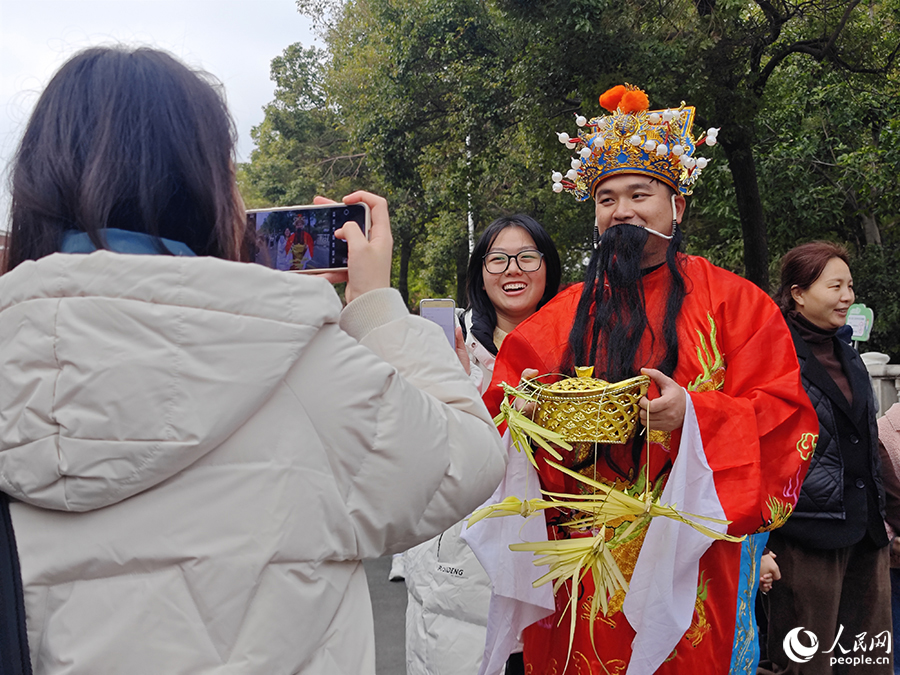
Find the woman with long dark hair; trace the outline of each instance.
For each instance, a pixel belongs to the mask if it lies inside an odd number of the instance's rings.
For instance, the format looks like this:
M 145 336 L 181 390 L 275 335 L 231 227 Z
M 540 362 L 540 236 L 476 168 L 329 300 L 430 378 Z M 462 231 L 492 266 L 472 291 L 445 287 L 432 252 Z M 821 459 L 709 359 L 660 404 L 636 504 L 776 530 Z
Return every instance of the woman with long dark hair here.
M 409 595 L 407 607 L 407 675 L 474 675 L 478 670 L 484 649 L 491 581 L 469 547 L 459 536 L 464 525 L 461 521 L 439 536 L 405 553 L 405 576 Z M 494 360 L 506 335 L 557 294 L 561 277 L 560 257 L 548 233 L 535 219 L 523 214 L 496 219 L 482 233 L 471 254 L 467 272 L 468 309 L 458 313 L 471 366 L 472 378 L 483 391 L 491 381 Z
M 468 309 L 459 316 L 471 362 L 484 372 L 483 388 L 490 382 L 494 359 L 505 336 L 523 320 L 539 309 L 557 294 L 561 278 L 561 266 L 558 253 L 548 232 L 535 220 L 524 213 L 497 219 L 488 226 L 474 246 L 469 262 L 466 276 Z M 520 255 L 514 262 L 513 255 Z
M 240 261 L 246 218 L 234 179 L 234 128 L 217 87 L 167 54 L 151 49 L 93 48 L 74 56 L 57 72 L 38 102 L 14 161 L 11 230 L 0 291 L 0 485 L 3 526 L 0 530 L 0 671 L 50 673 L 375 673 L 371 604 L 361 560 L 408 548 L 444 530 L 483 501 L 501 479 L 505 454 L 479 396 L 437 325 L 409 315 L 399 293 L 389 288 L 392 241 L 386 200 L 363 191 L 346 196 L 345 203 L 368 203 L 372 214 L 369 240 L 354 226 L 335 233 L 349 244 L 349 270 L 329 279 L 347 281 L 345 309 L 327 279 L 291 274 Z
M 882 632 L 891 630 L 889 551 L 884 521 L 886 514 L 895 529 L 900 523 L 896 500 L 886 501 L 882 464 L 877 446 L 876 405 L 867 372 L 857 352 L 848 343 L 849 333 L 841 337 L 848 309 L 855 299 L 847 249 L 829 242 L 817 241 L 801 245 L 786 253 L 781 262 L 781 285 L 776 298 L 791 331 L 799 360 L 803 385 L 819 417 L 819 436 L 795 509 L 784 526 L 771 532 L 767 546 L 776 554 L 781 576 L 769 593 L 768 659 L 772 662 L 760 668 L 760 672 L 791 673 L 808 672 L 811 665 L 816 673 L 849 672 L 839 661 L 832 667 L 830 657 L 839 657 L 853 648 L 858 635 L 865 634 L 870 641 Z M 785 637 L 798 626 L 815 634 L 822 651 L 809 666 L 786 654 Z M 853 666 L 852 673 L 891 673 L 890 665 L 876 662 L 891 650 L 872 650 L 868 641 L 872 663 Z

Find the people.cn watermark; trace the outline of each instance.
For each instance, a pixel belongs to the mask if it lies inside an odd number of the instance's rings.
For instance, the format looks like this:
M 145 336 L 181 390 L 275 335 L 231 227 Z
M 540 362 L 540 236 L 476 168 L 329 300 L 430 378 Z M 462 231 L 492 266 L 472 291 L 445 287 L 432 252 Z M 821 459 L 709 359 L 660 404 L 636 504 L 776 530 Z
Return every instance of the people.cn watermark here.
M 830 654 L 830 665 L 842 664 L 847 665 L 870 665 L 889 664 L 892 646 L 891 633 L 888 629 L 868 638 L 865 631 L 853 637 L 851 647 L 845 647 L 841 642 L 845 626 L 840 626 L 834 641 L 829 649 L 821 652 L 818 638 L 813 632 L 801 627 L 793 628 L 785 637 L 783 643 L 784 650 L 789 659 L 797 663 L 808 663 L 817 653 Z

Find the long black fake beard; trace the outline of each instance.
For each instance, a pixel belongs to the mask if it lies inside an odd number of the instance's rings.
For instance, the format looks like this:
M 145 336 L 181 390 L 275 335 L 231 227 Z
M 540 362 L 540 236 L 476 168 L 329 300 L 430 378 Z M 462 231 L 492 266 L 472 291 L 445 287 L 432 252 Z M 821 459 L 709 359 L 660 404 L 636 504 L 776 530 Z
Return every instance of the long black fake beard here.
M 574 376 L 574 366 L 594 365 L 594 376 L 614 383 L 638 375 L 642 367 L 654 367 L 671 377 L 678 364 L 678 340 L 676 323 L 686 293 L 685 282 L 677 257 L 682 239 L 680 227 L 667 248 L 665 263 L 672 277 L 662 329 L 666 348 L 662 361 L 656 364 L 636 362 L 644 331 L 650 330 L 650 353 L 654 351 L 656 336 L 648 321 L 642 276 L 641 255 L 650 233 L 643 228 L 628 224 L 622 224 L 610 228 L 602 235 L 588 265 L 583 289 L 570 334 L 567 348 L 559 371 Z M 643 441 L 639 424 L 632 445 L 633 468 L 638 468 Z M 607 464 L 623 477 L 630 478 L 630 472 L 624 470 L 612 460 L 609 445 L 602 447 Z

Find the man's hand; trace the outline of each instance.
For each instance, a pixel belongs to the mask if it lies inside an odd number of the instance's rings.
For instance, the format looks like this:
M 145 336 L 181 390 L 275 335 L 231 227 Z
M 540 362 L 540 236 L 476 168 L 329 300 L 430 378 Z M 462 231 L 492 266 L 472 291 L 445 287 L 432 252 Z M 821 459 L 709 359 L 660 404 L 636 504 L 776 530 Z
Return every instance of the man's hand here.
M 641 369 L 641 373 L 650 377 L 659 388 L 660 396 L 651 401 L 645 396 L 639 401 L 641 422 L 644 426 L 648 426 L 648 412 L 651 430 L 672 431 L 682 427 L 684 420 L 686 408 L 686 394 L 680 385 L 659 370 L 649 368 Z
M 522 399 L 516 399 L 513 403 L 514 408 L 522 412 L 529 418 L 533 420 L 535 408 L 535 403 L 530 401 L 526 401 Z M 520 382 L 532 379 L 538 375 L 539 371 L 536 369 L 524 369 L 521 374 L 520 378 Z

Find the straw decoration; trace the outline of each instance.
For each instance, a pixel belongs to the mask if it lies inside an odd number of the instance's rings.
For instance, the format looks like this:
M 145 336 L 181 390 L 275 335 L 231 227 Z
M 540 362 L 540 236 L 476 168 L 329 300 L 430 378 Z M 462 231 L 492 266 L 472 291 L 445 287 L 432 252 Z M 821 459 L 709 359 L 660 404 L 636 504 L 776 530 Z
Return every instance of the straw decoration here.
M 571 451 L 572 447 L 561 434 L 544 428 L 516 409 L 511 401 L 516 398 L 529 402 L 536 403 L 538 399 L 503 382 L 501 385 L 507 395 L 501 403 L 500 412 L 493 420 L 496 426 L 506 422 L 513 443 L 519 451 L 524 451 L 534 467 L 538 468 L 531 446 L 531 441 L 544 449 L 554 458 L 561 461 L 562 457 L 559 453 L 550 443 Z

